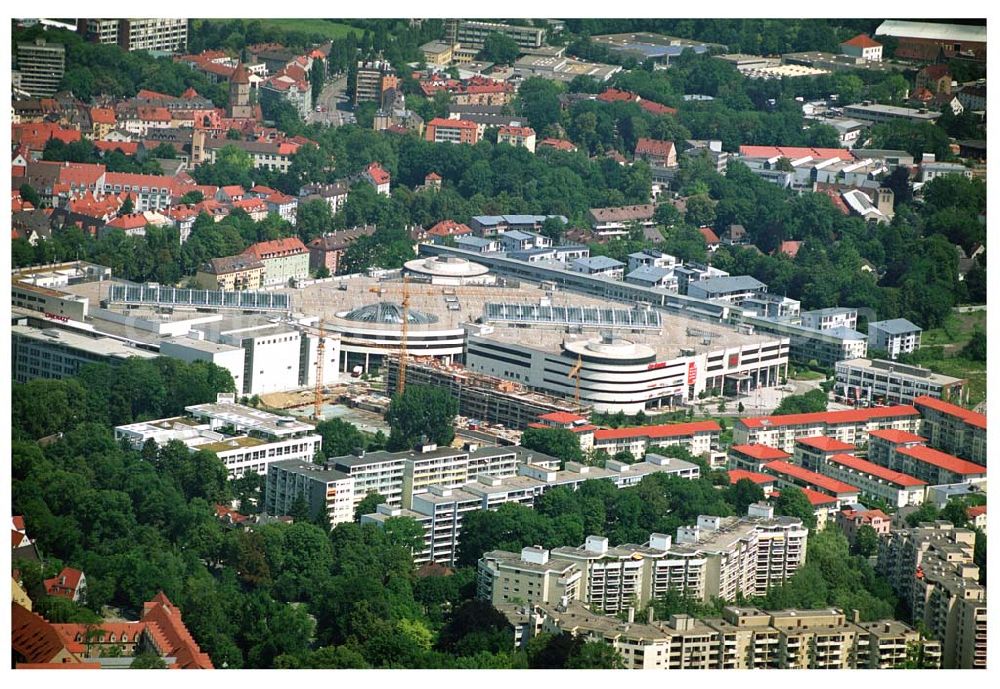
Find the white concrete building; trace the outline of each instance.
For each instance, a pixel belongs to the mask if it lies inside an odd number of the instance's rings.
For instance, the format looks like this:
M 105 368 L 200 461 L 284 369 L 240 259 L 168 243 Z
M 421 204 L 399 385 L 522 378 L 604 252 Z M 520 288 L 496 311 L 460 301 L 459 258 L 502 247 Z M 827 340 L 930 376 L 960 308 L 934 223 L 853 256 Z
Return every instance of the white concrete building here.
M 324 514 L 328 517 L 331 528 L 337 524 L 352 522 L 354 517 L 354 479 L 332 468 L 330 464 L 318 465 L 311 461 L 290 460 L 276 462 L 269 465 L 264 493 L 264 512 L 271 515 L 286 515 L 300 495 L 305 500 L 312 515 Z
M 265 475 L 270 464 L 283 460 L 298 460 L 310 463 L 321 448 L 322 438 L 314 433 L 314 426 L 289 417 L 280 416 L 245 406 L 233 403 L 233 395 L 219 395 L 219 402 L 186 407 L 189 416 L 163 419 L 115 427 L 115 440 L 127 440 L 133 447 L 141 448 L 149 439 L 161 446 L 171 441 L 180 441 L 193 452 L 206 451 L 214 453 L 225 465 L 232 480 L 251 472 Z
M 801 312 L 801 319 L 802 325 L 811 329 L 824 331 L 842 327 L 856 330 L 857 324 L 857 310 L 852 308 L 836 307 L 822 309 Z
M 891 359 L 896 359 L 900 353 L 911 353 L 919 349 L 922 328 L 905 319 L 898 318 L 889 320 L 869 322 L 868 328 L 869 346 L 875 349 L 886 351 Z

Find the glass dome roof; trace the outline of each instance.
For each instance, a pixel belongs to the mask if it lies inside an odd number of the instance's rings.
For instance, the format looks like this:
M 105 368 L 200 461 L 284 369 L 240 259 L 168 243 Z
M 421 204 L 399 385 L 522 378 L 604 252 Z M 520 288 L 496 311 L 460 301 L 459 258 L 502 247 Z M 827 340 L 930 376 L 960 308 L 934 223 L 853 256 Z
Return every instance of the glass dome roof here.
M 402 306 L 396 303 L 383 301 L 363 306 L 343 314 L 342 317 L 347 320 L 367 323 L 390 324 L 402 324 Z M 436 316 L 424 313 L 411 308 L 408 311 L 408 324 L 429 324 L 434 323 L 438 320 Z

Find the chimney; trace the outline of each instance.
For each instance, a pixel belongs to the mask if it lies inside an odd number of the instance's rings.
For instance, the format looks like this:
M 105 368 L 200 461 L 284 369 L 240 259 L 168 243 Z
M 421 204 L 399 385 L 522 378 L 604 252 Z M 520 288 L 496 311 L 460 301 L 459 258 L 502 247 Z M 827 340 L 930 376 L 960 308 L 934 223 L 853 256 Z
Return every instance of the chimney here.
M 859 610 L 855 609 L 851 609 L 851 618 L 853 623 L 858 624 L 860 621 L 860 615 Z
M 647 623 L 651 625 L 655 619 L 655 612 L 654 607 L 651 603 L 647 610 Z
M 635 610 L 634 606 L 629 606 L 628 611 L 628 623 L 631 624 L 635 622 Z

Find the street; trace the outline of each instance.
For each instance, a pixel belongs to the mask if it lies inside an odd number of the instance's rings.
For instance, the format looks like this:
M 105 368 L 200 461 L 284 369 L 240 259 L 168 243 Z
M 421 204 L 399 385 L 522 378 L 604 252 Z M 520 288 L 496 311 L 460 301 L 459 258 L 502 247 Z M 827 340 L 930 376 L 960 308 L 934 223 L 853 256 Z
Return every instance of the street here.
M 349 96 L 346 92 L 347 84 L 347 76 L 343 75 L 326 84 L 322 90 L 320 96 L 309 115 L 307 123 L 321 123 L 330 126 L 338 126 L 357 122 L 350 108 Z M 319 112 L 315 111 L 317 107 L 323 110 Z

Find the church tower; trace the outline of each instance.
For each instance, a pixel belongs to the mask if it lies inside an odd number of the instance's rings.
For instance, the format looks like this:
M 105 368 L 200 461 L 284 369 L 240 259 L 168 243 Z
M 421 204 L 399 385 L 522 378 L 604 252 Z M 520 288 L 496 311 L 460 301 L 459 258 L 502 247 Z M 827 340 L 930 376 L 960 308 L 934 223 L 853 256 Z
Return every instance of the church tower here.
M 227 110 L 228 117 L 235 118 L 253 118 L 253 108 L 250 101 L 250 74 L 241 61 L 237 66 L 229 82 L 229 104 Z

